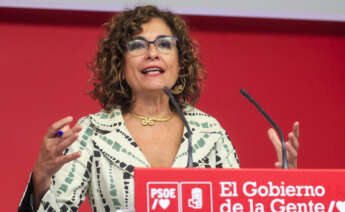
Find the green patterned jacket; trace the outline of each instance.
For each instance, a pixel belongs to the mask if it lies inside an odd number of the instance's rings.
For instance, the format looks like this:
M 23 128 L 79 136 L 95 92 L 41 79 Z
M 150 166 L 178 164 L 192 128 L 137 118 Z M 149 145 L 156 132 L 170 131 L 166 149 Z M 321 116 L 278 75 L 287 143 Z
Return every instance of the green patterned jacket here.
M 81 157 L 76 160 L 66 164 L 59 170 L 53 178 L 52 183 L 49 189 L 43 197 L 38 211 L 77 211 L 80 205 L 84 200 L 86 195 L 88 195 L 90 205 L 93 211 L 115 211 L 115 209 L 125 209 L 134 207 L 134 198 L 133 171 L 134 167 L 150 167 L 150 165 L 124 125 L 124 121 L 120 110 L 116 109 L 109 113 L 101 112 L 82 118 L 78 123 L 83 126 L 82 132 L 80 132 L 78 140 L 74 143 L 66 150 L 66 154 L 78 151 L 82 152 Z M 239 168 L 239 163 L 238 158 L 235 150 L 232 145 L 226 132 L 220 125 L 216 119 L 193 107 L 188 105 L 184 110 L 186 118 L 192 130 L 193 154 L 194 166 L 199 167 L 210 167 Z M 181 144 L 172 167 L 186 167 L 187 161 L 187 151 L 188 141 L 185 127 Z M 21 202 L 25 205 L 25 200 Z

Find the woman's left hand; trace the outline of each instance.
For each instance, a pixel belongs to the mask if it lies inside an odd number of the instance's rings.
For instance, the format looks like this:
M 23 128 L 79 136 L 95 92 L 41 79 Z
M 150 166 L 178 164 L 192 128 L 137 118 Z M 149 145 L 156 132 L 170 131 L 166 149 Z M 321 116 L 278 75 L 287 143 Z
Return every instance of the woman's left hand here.
M 292 132 L 289 132 L 288 137 L 288 141 L 285 142 L 286 146 L 287 154 L 288 168 L 297 168 L 297 160 L 299 145 L 299 140 L 298 142 L 299 136 L 299 123 L 297 120 L 293 125 L 293 127 Z M 282 149 L 281 145 L 282 145 L 279 137 L 275 130 L 271 127 L 268 131 L 268 135 L 277 153 L 277 155 L 278 161 L 274 164 L 276 168 L 282 168 Z

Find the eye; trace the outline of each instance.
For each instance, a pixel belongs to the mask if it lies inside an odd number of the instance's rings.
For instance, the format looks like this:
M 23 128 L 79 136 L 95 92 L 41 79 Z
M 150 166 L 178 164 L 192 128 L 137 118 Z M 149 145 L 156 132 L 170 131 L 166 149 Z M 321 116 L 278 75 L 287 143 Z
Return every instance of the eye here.
M 172 38 L 165 37 L 167 38 L 161 38 L 157 40 L 157 44 L 159 48 L 167 49 L 171 49 L 173 47 L 173 43 Z
M 133 41 L 129 41 L 127 45 L 128 49 L 128 51 L 131 51 L 143 49 L 145 48 L 145 41 L 143 40 L 131 40 Z

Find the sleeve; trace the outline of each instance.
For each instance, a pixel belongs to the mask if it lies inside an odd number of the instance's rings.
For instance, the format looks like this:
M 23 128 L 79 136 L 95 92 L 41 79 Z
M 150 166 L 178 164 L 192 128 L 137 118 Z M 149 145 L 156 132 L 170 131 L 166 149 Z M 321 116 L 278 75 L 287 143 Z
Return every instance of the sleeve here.
M 29 181 L 27 185 L 24 193 L 18 208 L 18 212 L 34 212 L 33 195 L 33 189 L 32 174 L 30 174 Z
M 232 144 L 232 143 L 228 134 L 221 126 L 221 137 L 217 143 L 216 146 L 216 167 L 219 168 L 238 168 L 240 167 L 240 163 L 236 150 Z
M 82 130 L 79 134 L 78 138 L 69 148 L 65 150 L 64 154 L 68 154 L 80 151 L 82 155 L 77 159 L 65 164 L 52 178 L 50 187 L 41 199 L 41 202 L 37 211 L 77 211 L 81 203 L 85 200 L 85 196 L 89 187 L 91 166 L 93 157 L 90 138 L 93 134 L 88 117 L 80 119 L 77 124 L 82 125 Z M 22 200 L 18 209 L 19 212 L 33 211 L 33 188 L 31 176 Z

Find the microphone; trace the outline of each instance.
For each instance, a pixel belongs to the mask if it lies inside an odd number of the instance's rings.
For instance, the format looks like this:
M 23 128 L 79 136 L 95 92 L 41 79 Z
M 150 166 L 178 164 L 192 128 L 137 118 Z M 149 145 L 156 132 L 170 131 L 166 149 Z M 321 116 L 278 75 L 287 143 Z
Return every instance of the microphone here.
M 187 168 L 193 168 L 192 147 L 192 131 L 191 131 L 188 123 L 186 120 L 183 112 L 179 105 L 177 103 L 171 92 L 171 91 L 168 87 L 164 87 L 163 89 L 164 91 L 168 96 L 173 105 L 176 109 L 184 124 L 187 129 L 187 135 L 186 135 L 188 138 L 188 149 L 187 151 L 188 153 Z
M 283 166 L 282 168 L 286 169 L 288 168 L 286 146 L 285 147 L 285 142 L 283 134 L 278 125 L 266 114 L 263 110 L 254 100 L 243 87 L 242 89 L 240 89 L 241 94 L 247 98 L 251 103 L 255 105 L 255 106 L 263 115 L 270 123 L 273 127 L 278 133 L 282 144 L 282 156 Z

